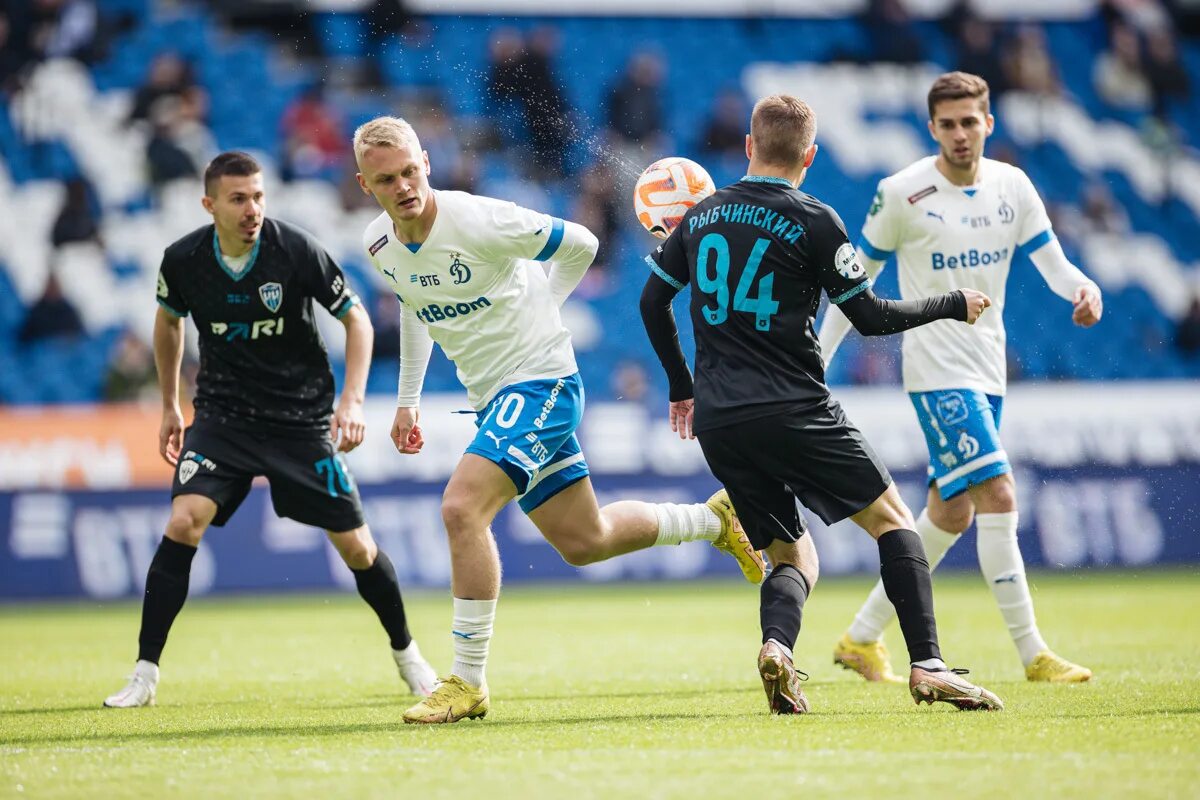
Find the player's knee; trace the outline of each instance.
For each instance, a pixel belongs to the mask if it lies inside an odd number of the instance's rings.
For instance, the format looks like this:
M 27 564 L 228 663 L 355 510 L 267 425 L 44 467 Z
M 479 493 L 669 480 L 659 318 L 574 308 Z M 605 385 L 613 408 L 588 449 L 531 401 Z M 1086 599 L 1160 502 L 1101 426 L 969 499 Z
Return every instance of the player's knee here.
M 167 538 L 179 543 L 197 547 L 207 527 L 207 521 L 187 507 L 173 508 L 167 524 L 166 533 Z
M 377 555 L 378 549 L 366 526 L 355 530 L 338 533 L 329 532 L 330 540 L 346 565 L 352 569 L 359 570 L 367 569 L 373 565 Z
M 902 529 L 915 530 L 916 524 L 911 512 L 900 496 L 893 483 L 876 501 L 853 517 L 854 521 L 876 538 L 892 530 Z
M 986 510 L 985 513 L 1004 513 L 1016 510 L 1016 496 L 1015 483 L 1012 478 L 1011 474 L 1003 474 L 990 479 L 982 483 L 977 490 L 979 510 Z
M 820 575 L 819 559 L 810 535 L 806 535 L 794 543 L 787 543 L 775 542 L 767 549 L 767 557 L 773 566 L 786 565 L 791 566 L 801 573 L 811 593 Z
M 974 514 L 974 505 L 963 496 L 954 498 L 950 501 L 939 503 L 936 507 L 931 505 L 928 510 L 929 520 L 938 528 L 944 531 L 959 534 L 969 528 L 973 520 Z
M 583 567 L 605 559 L 599 541 L 583 537 L 561 540 L 556 546 L 561 556 L 565 562 L 574 567 Z
M 448 534 L 452 537 L 472 531 L 480 526 L 480 513 L 476 504 L 472 503 L 468 495 L 460 492 L 447 491 L 443 497 L 441 510 L 443 522 Z M 485 522 L 481 527 L 487 527 Z

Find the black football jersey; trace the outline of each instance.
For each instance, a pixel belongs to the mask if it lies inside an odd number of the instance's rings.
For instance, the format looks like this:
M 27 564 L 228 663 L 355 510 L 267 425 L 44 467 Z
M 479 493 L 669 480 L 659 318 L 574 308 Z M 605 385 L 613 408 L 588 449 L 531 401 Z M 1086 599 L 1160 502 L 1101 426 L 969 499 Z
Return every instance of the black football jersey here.
M 165 250 L 157 284 L 158 304 L 178 317 L 192 316 L 199 332 L 200 365 L 194 402 L 196 417 L 252 430 L 312 435 L 327 431 L 333 407 L 334 382 L 326 349 L 315 323 L 312 299 L 340 319 L 359 301 L 336 262 L 311 236 L 296 227 L 267 218 L 246 265 L 239 273 L 228 268 L 221 256 L 213 224 L 182 237 Z
M 812 404 L 829 396 L 814 322 L 823 289 L 833 303 L 843 303 L 871 286 L 842 222 L 833 209 L 778 177 L 749 176 L 720 190 L 688 211 L 670 237 L 646 259 L 653 272 L 677 289 L 691 286 L 690 310 L 696 344 L 695 372 L 696 430 L 711 429 Z

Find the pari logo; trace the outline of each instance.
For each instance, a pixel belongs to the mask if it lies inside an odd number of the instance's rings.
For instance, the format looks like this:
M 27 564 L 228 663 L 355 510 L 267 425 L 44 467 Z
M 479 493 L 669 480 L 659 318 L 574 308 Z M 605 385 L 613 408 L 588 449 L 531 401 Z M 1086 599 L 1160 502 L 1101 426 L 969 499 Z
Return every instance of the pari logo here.
M 269 282 L 259 286 L 259 295 L 266 308 L 272 313 L 277 313 L 282 303 L 283 286 L 277 282 Z
M 452 260 L 449 269 L 455 285 L 461 285 L 469 282 L 472 276 L 472 271 L 466 264 L 461 261 L 461 252 L 453 252 L 450 254 Z
M 213 461 L 194 451 L 189 450 L 180 458 L 178 471 L 180 483 L 187 484 L 198 472 L 201 467 L 210 472 L 214 471 L 217 465 Z
M 251 322 L 210 322 L 210 331 L 215 336 L 220 336 L 231 342 L 239 339 L 246 340 L 256 340 L 263 337 L 283 335 L 285 318 L 258 320 Z

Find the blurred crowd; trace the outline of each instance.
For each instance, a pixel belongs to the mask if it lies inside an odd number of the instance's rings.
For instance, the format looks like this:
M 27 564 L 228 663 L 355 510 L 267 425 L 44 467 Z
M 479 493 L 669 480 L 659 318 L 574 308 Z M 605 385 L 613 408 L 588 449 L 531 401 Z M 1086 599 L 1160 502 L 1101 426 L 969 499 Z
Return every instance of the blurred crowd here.
M 641 164 L 644 152 L 671 153 L 663 61 L 653 49 L 636 51 L 605 91 L 601 120 L 589 120 L 572 102 L 559 73 L 560 30 L 550 23 L 529 31 L 497 26 L 488 42 L 487 113 L 472 119 L 454 118 L 434 87 L 396 100 L 396 109 L 414 124 L 435 168 L 435 186 L 504 196 L 533 207 L 544 207 L 550 191 L 571 199 L 562 212 L 597 232 L 603 247 L 580 293 L 585 297 L 607 293 L 621 230 L 626 224 L 626 188 L 611 166 L 624 155 Z M 280 174 L 284 181 L 320 179 L 336 184 L 347 210 L 371 203 L 355 185 L 344 97 L 383 91 L 379 70 L 366 68 L 347 78 L 312 45 L 316 37 L 313 18 L 302 13 L 251 13 L 251 5 L 215 2 L 232 26 L 269 29 L 293 58 L 303 59 L 319 77 L 290 103 L 279 122 Z M 1196 25 L 1196 18 L 1156 0 L 1104 0 L 1101 14 L 1107 45 L 1093 64 L 1094 91 L 1112 111 L 1164 141 L 1179 141 L 1170 110 L 1197 91 L 1181 59 L 1176 35 Z M 170 51 L 157 55 L 135 92 L 127 124 L 146 132 L 145 166 L 149 183 L 156 187 L 181 178 L 197 178 L 218 146 L 207 124 L 209 98 L 195 76 L 196 65 Z M 51 58 L 72 58 L 89 65 L 104 57 L 118 35 L 134 23 L 130 18 L 100 14 L 94 0 L 0 0 L 0 90 L 8 99 L 17 94 L 32 66 Z M 1012 90 L 1053 98 L 1063 93 L 1063 82 L 1039 24 L 994 22 L 973 15 L 965 1 L 939 23 L 957 45 L 950 67 L 982 75 L 992 87 L 994 100 Z M 899 0 L 872 0 L 860 19 L 869 41 L 870 60 L 914 64 L 930 59 L 918 25 Z M 750 100 L 735 83 L 717 90 L 699 139 L 702 151 L 713 159 L 742 159 Z M 116 340 L 104 389 L 107 399 L 134 399 L 154 392 L 154 364 L 148 344 L 128 331 Z M 1092 231 L 1128 232 L 1129 220 L 1102 182 L 1089 183 L 1080 206 L 1053 209 L 1060 235 L 1081 239 Z M 53 231 L 54 247 L 89 241 L 100 245 L 99 204 L 94 190 L 81 175 L 69 181 Z M 54 271 L 19 332 L 20 343 L 84 335 L 79 316 L 64 297 Z M 394 35 L 420 41 L 428 24 L 397 0 L 371 0 L 363 9 L 373 43 Z M 895 382 L 895 360 L 865 346 L 852 374 L 860 383 Z M 398 315 L 390 297 L 375 304 L 377 356 L 395 356 Z M 614 396 L 645 398 L 648 378 L 637 362 L 620 363 L 611 376 Z M 1200 296 L 1179 323 L 1174 342 L 1179 351 L 1200 359 Z M 485 160 L 500 158 L 511 168 L 500 172 L 482 169 Z M 1011 161 L 1015 155 L 999 147 L 988 154 Z M 596 159 L 598 150 L 616 154 L 615 158 Z M 863 56 L 847 53 L 838 57 L 860 61 Z M 585 139 L 601 147 L 580 147 Z

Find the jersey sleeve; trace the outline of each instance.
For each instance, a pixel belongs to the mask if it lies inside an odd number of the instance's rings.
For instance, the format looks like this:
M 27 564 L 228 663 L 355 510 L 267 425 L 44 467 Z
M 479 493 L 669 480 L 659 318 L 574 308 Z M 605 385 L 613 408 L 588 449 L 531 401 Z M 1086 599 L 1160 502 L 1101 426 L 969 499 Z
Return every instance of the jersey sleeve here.
M 1029 255 L 1051 241 L 1054 237 L 1051 223 L 1043 202 L 1036 189 L 1026 174 L 1022 170 L 1019 174 L 1017 190 L 1017 200 L 1019 204 L 1017 211 L 1017 253 Z
M 176 317 L 183 318 L 189 315 L 190 309 L 183 297 L 177 271 L 173 269 L 171 261 L 168 255 L 164 255 L 157 278 L 157 303 L 164 309 Z
M 650 254 L 645 257 L 645 261 L 651 271 L 676 291 L 682 291 L 690 280 L 690 272 L 680 232 L 683 226 L 677 226 L 674 232 Z
M 310 237 L 305 236 L 305 257 L 310 269 L 309 289 L 313 297 L 334 316 L 339 319 L 345 316 L 353 306 L 361 304 L 361 300 L 349 285 L 341 268 L 328 252 Z
M 901 240 L 902 228 L 902 206 L 896 199 L 886 181 L 881 181 L 878 186 L 864 223 L 858 245 L 869 258 L 878 261 L 886 261 L 897 249 Z
M 563 240 L 565 227 L 562 219 L 521 207 L 514 203 L 484 198 L 486 212 L 484 217 L 489 229 L 495 236 L 490 246 L 495 256 L 502 258 L 548 261 L 553 260 Z
M 814 217 L 809 246 L 809 258 L 816 271 L 818 282 L 827 293 L 832 304 L 840 304 L 860 294 L 870 288 L 872 282 L 859 260 L 855 246 L 850 242 L 843 222 L 833 209 L 826 207 L 823 215 Z

